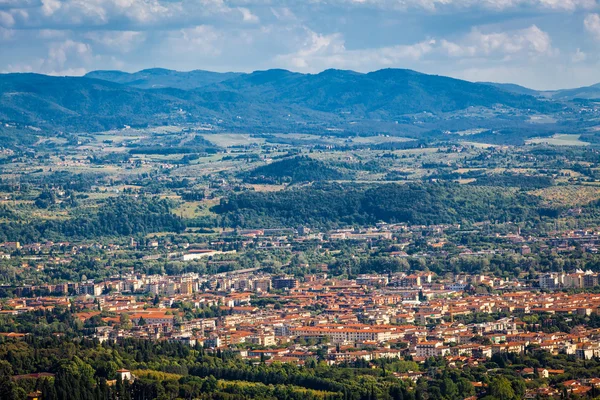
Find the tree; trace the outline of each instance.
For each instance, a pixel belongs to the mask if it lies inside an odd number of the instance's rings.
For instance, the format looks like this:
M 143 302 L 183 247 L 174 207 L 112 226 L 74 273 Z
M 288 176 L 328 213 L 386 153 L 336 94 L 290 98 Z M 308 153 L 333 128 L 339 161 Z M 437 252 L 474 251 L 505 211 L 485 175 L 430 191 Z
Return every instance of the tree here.
M 210 375 L 210 376 L 206 378 L 202 386 L 202 391 L 204 392 L 211 393 L 217 390 L 218 386 L 218 382 L 216 378 L 212 375 Z
M 16 400 L 18 399 L 16 391 L 16 387 L 14 383 L 11 378 L 13 371 L 11 364 L 8 361 L 2 360 L 0 362 L 0 399 L 12 400 Z
M 128 314 L 122 313 L 121 313 L 119 317 L 120 321 L 121 328 L 127 330 L 132 328 L 132 324 Z
M 451 399 L 457 399 L 459 394 L 458 388 L 456 384 L 449 378 L 444 378 L 446 379 L 443 379 L 441 387 L 442 393 L 446 398 Z
M 515 393 L 512 387 L 511 383 L 507 378 L 501 377 L 495 377 L 489 385 L 489 390 L 491 395 L 496 398 L 504 400 L 508 400 L 515 399 Z
M 464 378 L 460 378 L 457 383 L 457 387 L 458 391 L 463 397 L 467 397 L 471 396 L 475 394 L 475 390 L 471 382 L 468 380 Z

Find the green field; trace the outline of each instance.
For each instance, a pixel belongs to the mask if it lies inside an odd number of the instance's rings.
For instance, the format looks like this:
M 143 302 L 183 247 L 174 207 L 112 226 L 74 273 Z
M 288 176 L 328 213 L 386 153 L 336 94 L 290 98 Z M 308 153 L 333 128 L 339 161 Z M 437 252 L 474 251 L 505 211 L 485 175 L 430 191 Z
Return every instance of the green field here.
M 580 140 L 580 135 L 572 134 L 556 134 L 551 137 L 547 138 L 534 138 L 526 141 L 527 144 L 546 144 L 560 146 L 586 146 L 590 144 L 588 142 L 584 142 Z
M 265 140 L 260 138 L 255 138 L 248 134 L 238 134 L 220 133 L 218 134 L 206 134 L 200 135 L 205 139 L 216 145 L 221 147 L 244 146 L 255 144 L 261 144 L 265 142 Z

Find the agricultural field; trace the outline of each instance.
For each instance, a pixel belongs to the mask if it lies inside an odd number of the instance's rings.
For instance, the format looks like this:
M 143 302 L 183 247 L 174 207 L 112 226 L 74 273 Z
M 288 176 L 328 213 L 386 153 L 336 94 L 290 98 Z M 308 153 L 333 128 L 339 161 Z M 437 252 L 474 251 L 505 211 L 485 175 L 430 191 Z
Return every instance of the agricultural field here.
M 580 135 L 568 134 L 556 134 L 551 137 L 547 138 L 536 138 L 530 139 L 525 143 L 532 144 L 544 144 L 560 146 L 588 146 L 589 143 L 580 140 Z

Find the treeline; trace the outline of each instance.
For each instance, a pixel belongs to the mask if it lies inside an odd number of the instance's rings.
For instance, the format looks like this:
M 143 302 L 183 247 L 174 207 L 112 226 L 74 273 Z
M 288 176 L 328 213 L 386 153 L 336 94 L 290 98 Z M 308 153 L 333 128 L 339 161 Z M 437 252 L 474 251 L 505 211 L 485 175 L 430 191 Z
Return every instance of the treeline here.
M 449 183 L 428 183 L 403 185 L 389 184 L 373 187 L 334 185 L 324 185 L 298 189 L 290 189 L 278 192 L 247 192 L 231 196 L 222 200 L 213 210 L 222 217 L 222 225 L 237 227 L 274 227 L 304 225 L 323 227 L 330 227 L 373 224 L 382 221 L 390 223 L 429 224 L 454 223 L 471 223 L 489 220 L 503 222 L 515 222 L 536 220 L 540 218 L 539 199 L 521 192 L 492 187 L 472 187 Z
M 107 179 L 105 174 L 97 173 L 81 173 L 77 174 L 66 171 L 55 171 L 49 174 L 33 174 L 21 176 L 18 180 L 14 179 L 0 179 L 0 190 L 8 193 L 26 192 L 30 190 L 42 187 L 52 187 L 81 192 L 86 192 L 91 190 L 94 185 L 106 183 Z
M 71 240 L 79 238 L 91 239 L 106 236 L 120 236 L 141 235 L 154 232 L 181 232 L 186 228 L 182 219 L 171 213 L 171 206 L 168 200 L 153 198 L 137 198 L 122 196 L 117 198 L 110 198 L 105 201 L 96 212 L 88 212 L 67 220 L 49 220 L 15 221 L 0 224 L 0 241 L 18 241 L 26 243 L 48 240 Z

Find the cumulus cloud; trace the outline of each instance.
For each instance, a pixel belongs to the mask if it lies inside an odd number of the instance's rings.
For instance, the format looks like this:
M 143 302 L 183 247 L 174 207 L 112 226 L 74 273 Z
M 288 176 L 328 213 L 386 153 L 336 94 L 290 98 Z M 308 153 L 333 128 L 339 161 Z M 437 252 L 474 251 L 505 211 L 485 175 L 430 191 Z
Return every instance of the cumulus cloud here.
M 92 52 L 91 48 L 88 44 L 71 40 L 70 39 L 63 42 L 56 42 L 51 45 L 48 52 L 48 57 L 44 60 L 43 69 L 51 74 L 59 74 L 64 70 L 68 60 L 74 57 L 78 62 L 87 63 L 91 60 Z
M 85 34 L 84 38 L 88 39 L 110 51 L 115 51 L 121 53 L 127 53 L 131 51 L 142 43 L 143 43 L 146 38 L 146 32 L 128 31 L 93 31 Z
M 441 40 L 441 49 L 447 54 L 452 57 L 482 57 L 499 56 L 504 58 L 516 54 L 527 53 L 531 55 L 555 55 L 557 50 L 553 49 L 550 36 L 533 24 L 531 27 L 513 32 L 483 33 L 478 29 L 475 29 L 468 35 L 458 43 L 445 40 Z
M 15 33 L 14 30 L 8 29 L 0 26 L 0 41 L 7 41 L 12 38 L 13 38 Z
M 15 24 L 15 20 L 12 14 L 8 12 L 0 10 L 0 26 L 7 28 L 11 27 Z
M 205 25 L 202 25 L 191 28 L 182 29 L 176 32 L 171 33 L 167 41 L 168 45 L 164 47 L 172 54 L 176 54 L 180 56 L 184 54 L 189 54 L 200 53 L 204 55 L 216 56 L 220 54 L 221 48 L 217 43 L 224 37 L 221 33 L 210 26 Z
M 141 28 L 153 28 L 169 26 L 173 24 L 193 26 L 213 18 L 213 21 L 225 20 L 233 22 L 259 22 L 259 18 L 247 7 L 230 6 L 228 1 L 222 0 L 181 0 L 177 1 L 165 0 L 39 0 L 39 4 L 35 5 L 20 6 L 16 3 L 12 3 L 7 9 L 11 12 L 18 10 L 28 10 L 29 18 L 28 25 L 43 28 L 79 27 L 117 27 L 125 29 L 134 27 Z
M 275 57 L 276 64 L 290 68 L 306 71 L 316 71 L 326 68 L 352 68 L 363 70 L 412 64 L 417 61 L 424 61 L 429 60 L 443 63 L 445 58 L 459 58 L 463 60 L 471 58 L 495 58 L 507 61 L 515 55 L 530 57 L 553 56 L 558 53 L 552 46 L 551 40 L 548 34 L 534 25 L 525 29 L 507 32 L 482 33 L 479 29 L 475 29 L 470 33 L 456 41 L 451 41 L 444 39 L 438 40 L 433 38 L 410 44 L 399 45 L 374 48 L 347 50 L 343 36 L 339 34 L 324 35 L 309 31 L 303 44 L 295 52 Z
M 324 35 L 308 30 L 306 39 L 300 48 L 295 52 L 276 56 L 273 62 L 277 65 L 303 71 L 316 72 L 328 68 L 356 69 L 361 70 L 395 66 L 404 61 L 410 60 L 415 61 L 420 59 L 434 49 L 436 44 L 436 40 L 426 40 L 415 44 L 390 46 L 368 49 L 350 50 L 346 48 L 344 38 L 339 34 Z
M 584 20 L 584 26 L 588 33 L 589 32 L 596 40 L 600 40 L 600 15 L 598 14 L 588 14 Z
M 419 8 L 431 11 L 453 9 L 481 8 L 485 9 L 500 11 L 513 8 L 526 8 L 550 10 L 563 11 L 573 11 L 579 9 L 592 9 L 597 5 L 596 0 L 337 0 L 337 4 L 349 4 L 361 6 L 375 6 L 381 8 L 408 10 L 415 8 Z
M 548 76 L 546 64 L 578 67 L 592 83 L 598 79 L 589 67 L 597 60 L 595 47 L 591 40 L 583 40 L 586 35 L 600 40 L 600 0 L 229 0 L 0 0 L 0 54 L 11 54 L 10 58 L 0 58 L 0 70 L 17 70 L 49 73 L 84 72 L 91 69 L 123 68 L 130 71 L 155 66 L 177 69 L 202 69 L 246 71 L 276 67 L 312 72 L 328 68 L 354 69 L 364 71 L 388 67 L 412 68 L 425 72 L 460 76 L 466 70 L 492 71 L 500 65 L 508 71 L 526 70 L 530 73 L 515 76 L 546 78 L 551 86 L 557 83 L 562 75 Z M 552 37 L 559 34 L 570 39 L 553 42 Z
M 238 7 L 238 9 L 242 15 L 243 21 L 246 22 L 258 23 L 259 22 L 259 18 L 255 15 L 247 8 L 242 7 Z

